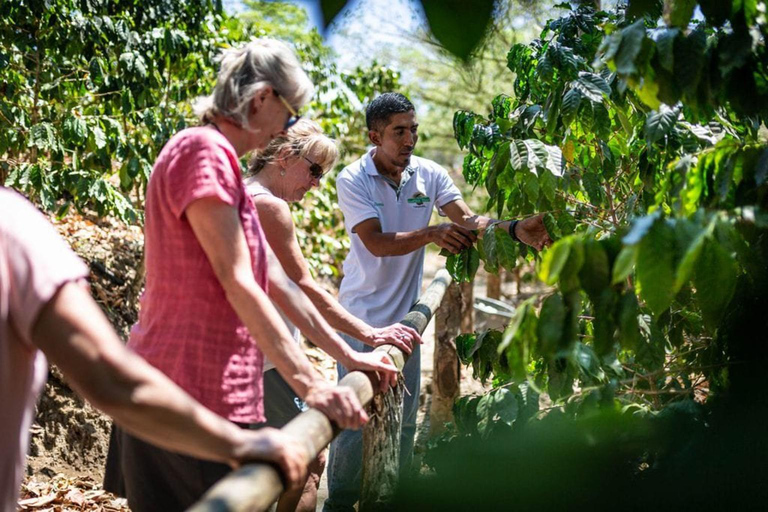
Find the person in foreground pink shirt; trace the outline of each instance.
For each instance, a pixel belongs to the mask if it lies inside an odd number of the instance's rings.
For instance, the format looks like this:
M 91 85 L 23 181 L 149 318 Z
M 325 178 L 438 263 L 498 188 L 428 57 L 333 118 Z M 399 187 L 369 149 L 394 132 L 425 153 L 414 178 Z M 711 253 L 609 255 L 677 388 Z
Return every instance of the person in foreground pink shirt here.
M 128 431 L 141 438 L 166 449 L 236 466 L 242 462 L 253 460 L 270 461 L 279 464 L 289 486 L 303 481 L 308 457 L 300 442 L 274 429 L 244 430 L 204 408 L 159 371 L 125 348 L 90 295 L 84 282 L 89 270 L 71 251 L 40 212 L 19 194 L 0 186 L 0 402 L 3 406 L 0 424 L 0 511 L 15 511 L 36 400 L 46 380 L 48 358 L 61 369 L 71 386 Z

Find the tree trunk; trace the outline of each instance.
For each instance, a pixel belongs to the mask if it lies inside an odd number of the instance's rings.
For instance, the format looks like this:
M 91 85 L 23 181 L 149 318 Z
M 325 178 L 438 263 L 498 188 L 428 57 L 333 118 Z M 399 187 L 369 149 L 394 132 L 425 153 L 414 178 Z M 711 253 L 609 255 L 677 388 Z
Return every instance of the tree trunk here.
M 434 437 L 444 431 L 445 424 L 453 421 L 452 409 L 454 401 L 458 397 L 460 388 L 460 367 L 455 342 L 455 338 L 461 333 L 461 317 L 462 299 L 459 286 L 452 284 L 446 291 L 440 307 L 436 313 L 435 338 L 432 390 L 430 413 L 430 437 Z
M 473 305 L 474 299 L 473 286 L 472 282 L 461 283 L 461 331 L 463 333 L 470 333 L 474 332 L 474 310 Z
M 497 274 L 489 274 L 487 279 L 486 288 L 486 297 L 498 300 L 501 296 L 501 284 L 503 280 L 502 273 L 503 275 L 503 268 L 499 268 Z
M 389 390 L 388 392 L 375 395 L 371 406 L 370 419 L 363 429 L 363 453 L 362 488 L 359 511 L 367 511 L 388 510 L 391 505 L 390 501 L 396 490 L 399 477 L 400 463 L 400 446 L 403 406 L 403 380 L 401 376 L 397 387 Z

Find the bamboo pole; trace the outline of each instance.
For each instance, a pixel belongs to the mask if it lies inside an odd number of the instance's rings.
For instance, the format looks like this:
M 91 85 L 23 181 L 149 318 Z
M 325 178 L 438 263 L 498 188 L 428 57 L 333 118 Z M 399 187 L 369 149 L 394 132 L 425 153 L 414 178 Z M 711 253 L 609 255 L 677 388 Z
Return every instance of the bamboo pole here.
M 263 511 L 276 501 L 284 490 L 282 478 L 277 468 L 267 463 L 254 463 L 245 466 L 231 473 L 215 485 L 193 506 L 189 510 L 196 512 L 231 511 Z M 280 430 L 296 437 L 304 442 L 310 460 L 314 459 L 331 441 L 340 432 L 324 414 L 314 409 L 310 409 L 296 417 Z M 445 291 L 452 281 L 450 275 L 444 269 L 439 271 L 423 295 L 401 322 L 416 329 L 419 333 L 423 333 L 433 314 L 440 304 Z M 361 403 L 366 406 L 373 400 L 374 388 L 369 376 L 361 372 L 350 372 L 339 384 L 353 389 Z M 401 371 L 409 356 L 393 346 L 378 347 L 376 351 L 388 353 L 396 365 Z

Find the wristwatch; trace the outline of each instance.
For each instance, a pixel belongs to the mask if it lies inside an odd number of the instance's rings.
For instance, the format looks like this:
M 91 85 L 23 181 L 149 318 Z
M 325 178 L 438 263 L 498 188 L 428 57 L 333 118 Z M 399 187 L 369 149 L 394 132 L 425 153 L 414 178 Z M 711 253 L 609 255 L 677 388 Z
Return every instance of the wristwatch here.
M 508 229 L 509 234 L 513 240 L 517 242 L 521 242 L 521 241 L 518 237 L 515 232 L 515 229 L 519 221 L 520 220 L 511 220 Z

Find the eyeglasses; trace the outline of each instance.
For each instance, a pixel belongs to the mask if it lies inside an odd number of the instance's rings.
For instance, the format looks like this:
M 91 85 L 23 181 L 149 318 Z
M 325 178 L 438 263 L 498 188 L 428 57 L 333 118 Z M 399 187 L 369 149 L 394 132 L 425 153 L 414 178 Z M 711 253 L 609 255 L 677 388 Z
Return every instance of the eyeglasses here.
M 302 157 L 310 164 L 309 169 L 311 176 L 315 179 L 319 179 L 323 177 L 324 173 L 322 166 L 315 162 L 304 156 Z
M 298 122 L 301 117 L 297 112 L 277 90 L 273 90 L 274 94 L 278 97 L 289 112 L 291 116 L 286 122 L 284 126 L 284 130 L 287 130 L 291 127 Z

